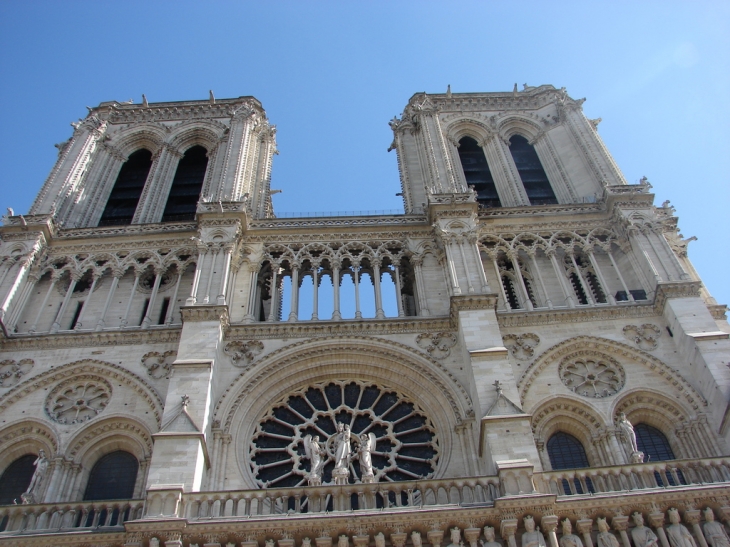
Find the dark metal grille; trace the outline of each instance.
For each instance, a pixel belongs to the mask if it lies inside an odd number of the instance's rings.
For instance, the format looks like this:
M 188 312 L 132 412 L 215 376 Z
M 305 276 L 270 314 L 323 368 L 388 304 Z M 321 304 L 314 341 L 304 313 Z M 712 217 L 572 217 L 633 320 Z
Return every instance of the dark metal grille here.
M 84 496 L 84 500 L 90 501 L 95 500 L 128 499 L 133 498 L 138 469 L 138 460 L 131 454 L 124 451 L 116 451 L 103 456 L 92 468 Z
M 17 459 L 10 464 L 0 477 L 0 505 L 19 503 L 21 502 L 20 496 L 27 490 L 35 470 L 34 463 L 38 456 L 32 454 L 28 454 Z
M 194 146 L 188 150 L 178 164 L 161 222 L 193 220 L 202 188 L 208 161 L 206 149 L 201 146 Z
M 557 204 L 558 202 L 552 189 L 550 183 L 537 154 L 532 145 L 523 137 L 519 135 L 515 135 L 510 138 L 510 150 L 517 169 L 524 186 L 531 205 L 538 205 Z
M 99 226 L 131 224 L 136 209 L 152 164 L 152 154 L 149 150 L 141 149 L 130 155 L 127 161 L 123 164 L 99 222 Z
M 496 188 L 492 175 L 483 150 L 473 138 L 465 137 L 459 141 L 458 151 L 467 184 L 474 187 L 477 194 L 477 201 L 481 204 L 487 207 L 501 207 L 501 203 Z

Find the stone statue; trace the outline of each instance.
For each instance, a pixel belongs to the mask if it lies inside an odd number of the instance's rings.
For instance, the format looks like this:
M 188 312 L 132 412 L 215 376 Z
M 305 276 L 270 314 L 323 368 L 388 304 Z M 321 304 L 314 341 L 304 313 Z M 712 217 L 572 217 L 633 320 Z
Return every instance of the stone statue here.
M 583 543 L 581 539 L 576 535 L 572 533 L 572 525 L 569 519 L 565 518 L 562 522 L 562 536 L 559 541 L 560 547 L 583 547 Z
M 372 452 L 376 445 L 376 439 L 375 434 L 371 432 L 368 434 L 362 434 L 360 437 L 359 456 L 360 468 L 362 476 L 362 482 L 365 483 L 374 482 L 374 474 L 372 464 Z
M 413 547 L 422 547 L 422 543 L 421 536 L 420 532 L 416 531 L 411 532 L 411 536 Z
M 340 422 L 337 426 L 337 433 L 335 437 L 335 469 L 348 469 L 351 458 L 350 431 L 350 427 Z
M 715 521 L 715 516 L 713 510 L 709 507 L 704 510 L 705 521 L 706 521 L 703 527 L 704 534 L 710 547 L 730 547 L 730 540 L 722 524 Z
M 327 453 L 325 447 L 319 441 L 319 436 L 315 436 L 307 435 L 304 440 L 305 453 L 310 462 L 310 472 L 308 476 L 308 481 L 310 486 L 321 486 L 322 472 L 327 459 Z
M 378 547 L 385 547 L 385 538 L 384 534 L 381 532 L 374 536 L 375 542 L 375 546 Z
M 36 503 L 35 496 L 39 490 L 45 476 L 49 463 L 48 459 L 46 458 L 44 450 L 40 448 L 39 454 L 34 463 L 35 467 L 35 470 L 33 474 L 29 485 L 25 493 L 23 493 L 21 497 L 24 504 Z
M 349 539 L 347 535 L 340 535 L 338 541 L 338 547 L 349 547 Z
M 481 541 L 482 547 L 502 547 L 500 543 L 496 541 L 495 536 L 495 531 L 493 527 L 489 526 L 484 526 L 484 535 L 487 541 Z
M 536 528 L 534 520 L 532 516 L 529 515 L 523 518 L 523 523 L 526 531 L 522 536 L 522 547 L 546 547 L 546 542 L 541 532 Z
M 680 514 L 676 508 L 669 508 L 668 514 L 671 524 L 666 527 L 666 534 L 671 547 L 698 547 L 693 537 L 685 526 L 681 524 Z
M 450 534 L 451 542 L 448 547 L 459 547 L 461 544 L 461 532 L 458 527 L 450 528 Z
M 624 437 L 630 445 L 631 451 L 631 457 L 632 463 L 639 463 L 643 462 L 644 454 L 638 450 L 637 440 L 633 425 L 628 420 L 623 412 L 618 414 L 617 426 L 621 431 Z
M 644 526 L 644 520 L 642 514 L 635 511 L 632 516 L 635 526 L 631 531 L 632 538 L 636 547 L 659 547 L 658 538 L 650 528 Z
M 598 547 L 621 547 L 616 537 L 609 531 L 609 527 L 607 522 L 605 518 L 600 518 L 600 516 L 597 520 L 598 532 L 597 539 L 597 543 Z

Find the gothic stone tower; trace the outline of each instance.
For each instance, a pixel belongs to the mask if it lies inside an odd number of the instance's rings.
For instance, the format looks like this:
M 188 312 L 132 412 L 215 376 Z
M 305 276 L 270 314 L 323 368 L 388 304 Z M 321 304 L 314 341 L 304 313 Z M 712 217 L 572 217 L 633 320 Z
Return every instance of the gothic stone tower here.
M 650 183 L 628 185 L 581 106 L 563 90 L 548 85 L 505 93 L 415 94 L 391 125 L 401 178 L 404 215 L 278 219 L 271 207 L 270 178 L 276 131 L 255 98 L 148 104 L 102 103 L 76 124 L 28 215 L 6 215 L 0 234 L 0 544 L 25 545 L 274 545 L 340 545 L 440 546 L 447 527 L 457 547 L 461 534 L 475 547 L 484 525 L 495 526 L 507 546 L 531 547 L 534 533 L 558 547 L 557 518 L 574 522 L 586 545 L 610 541 L 598 519 L 609 518 L 625 547 L 646 547 L 640 521 L 645 516 L 665 547 L 683 534 L 675 520 L 684 517 L 700 547 L 724 547 L 712 517 L 730 518 L 728 322 L 691 267 L 672 206 L 654 206 Z M 576 538 L 564 527 L 562 541 Z

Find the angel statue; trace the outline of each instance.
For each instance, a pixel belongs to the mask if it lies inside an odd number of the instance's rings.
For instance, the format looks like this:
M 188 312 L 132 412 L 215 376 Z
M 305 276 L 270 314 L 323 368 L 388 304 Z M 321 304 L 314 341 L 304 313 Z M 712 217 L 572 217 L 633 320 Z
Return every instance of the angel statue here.
M 315 436 L 307 435 L 304 440 L 304 445 L 306 457 L 310 460 L 311 471 L 307 477 L 309 486 L 321 486 L 322 473 L 327 457 L 327 453 L 323 444 L 319 442 L 319 436 Z
M 363 433 L 360 437 L 359 456 L 360 467 L 363 483 L 370 483 L 374 482 L 374 474 L 372 464 L 372 452 L 375 448 L 376 444 L 376 437 L 374 433 L 371 432 L 367 434 Z

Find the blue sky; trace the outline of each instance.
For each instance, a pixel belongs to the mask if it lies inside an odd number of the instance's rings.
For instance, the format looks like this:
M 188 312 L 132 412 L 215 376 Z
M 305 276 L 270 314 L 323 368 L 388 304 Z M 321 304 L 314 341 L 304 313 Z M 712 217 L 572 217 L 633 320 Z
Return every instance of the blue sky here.
M 284 190 L 274 197 L 276 211 L 335 211 L 401 208 L 395 152 L 385 152 L 393 137 L 386 121 L 401 112 L 409 97 L 417 91 L 444 92 L 448 83 L 454 92 L 511 90 L 514 83 L 565 85 L 573 98 L 588 97 L 583 109 L 590 118 L 603 117 L 599 132 L 630 183 L 646 175 L 653 184 L 658 204 L 669 198 L 677 208 L 682 234 L 700 238 L 690 246 L 690 255 L 712 294 L 722 303 L 730 303 L 727 242 L 729 197 L 730 113 L 725 104 L 730 86 L 730 3 L 653 1 L 533 2 L 287 2 L 135 2 L 38 2 L 0 2 L 0 105 L 3 123 L 0 129 L 0 205 L 24 213 L 55 162 L 55 144 L 71 136 L 70 122 L 86 115 L 86 108 L 108 100 L 163 101 L 207 98 L 209 88 L 219 97 L 257 96 L 278 128 L 279 155 L 274 159 L 272 187 Z

